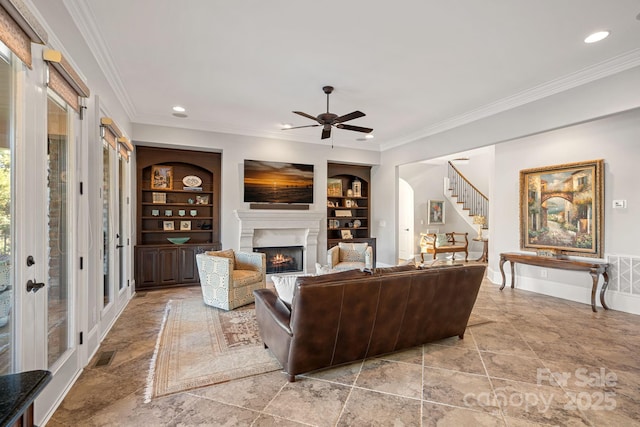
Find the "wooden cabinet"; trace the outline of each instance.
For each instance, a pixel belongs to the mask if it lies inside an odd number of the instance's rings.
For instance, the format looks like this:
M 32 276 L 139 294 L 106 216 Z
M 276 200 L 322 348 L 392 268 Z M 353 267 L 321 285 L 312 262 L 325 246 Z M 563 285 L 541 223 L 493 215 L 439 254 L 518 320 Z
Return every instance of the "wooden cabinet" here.
M 171 286 L 199 284 L 199 279 L 195 256 L 197 254 L 220 249 L 219 245 L 188 245 L 145 245 L 136 247 L 136 287 L 140 289 L 153 289 Z
M 370 166 L 351 165 L 335 163 L 328 163 L 327 213 L 327 243 L 328 249 L 341 241 L 353 241 L 370 238 L 370 189 Z
M 195 254 L 209 250 L 220 250 L 220 193 L 221 155 L 217 153 L 144 147 L 137 147 L 136 157 L 137 167 L 137 242 L 135 260 L 136 288 L 149 289 L 183 285 L 190 285 L 199 283 Z M 174 243 L 168 239 L 189 239 L 183 243 Z

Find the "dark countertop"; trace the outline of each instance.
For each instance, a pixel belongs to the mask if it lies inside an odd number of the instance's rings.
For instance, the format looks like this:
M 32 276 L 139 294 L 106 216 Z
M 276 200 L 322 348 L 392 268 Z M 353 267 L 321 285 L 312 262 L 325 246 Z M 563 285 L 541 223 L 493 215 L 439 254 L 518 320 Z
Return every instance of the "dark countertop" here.
M 0 376 L 0 426 L 13 425 L 31 404 L 52 378 L 51 372 L 43 370 L 34 370 L 25 372 Z

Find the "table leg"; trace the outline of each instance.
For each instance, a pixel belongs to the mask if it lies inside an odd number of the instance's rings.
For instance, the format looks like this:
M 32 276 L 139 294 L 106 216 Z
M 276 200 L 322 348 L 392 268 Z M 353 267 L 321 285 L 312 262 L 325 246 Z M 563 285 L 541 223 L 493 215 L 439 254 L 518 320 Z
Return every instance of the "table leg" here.
M 591 301 L 592 311 L 597 313 L 597 309 L 595 303 L 595 298 L 597 287 L 599 277 L 599 273 L 590 270 L 590 274 L 592 278 L 593 284 L 592 283 Z
M 501 257 L 499 265 L 500 272 L 502 277 L 502 284 L 500 288 L 498 289 L 502 290 L 504 289 L 506 282 L 506 278 L 504 272 L 503 266 L 506 261 L 506 259 L 502 257 Z
M 604 281 L 601 289 L 600 296 L 600 300 L 602 305 L 604 309 L 608 310 L 609 308 L 605 302 L 605 297 L 604 299 L 605 292 L 608 286 L 609 281 L 609 277 L 607 269 L 602 273 Z
M 515 283 L 515 263 L 512 259 L 510 262 L 511 270 L 511 287 L 513 290 Z

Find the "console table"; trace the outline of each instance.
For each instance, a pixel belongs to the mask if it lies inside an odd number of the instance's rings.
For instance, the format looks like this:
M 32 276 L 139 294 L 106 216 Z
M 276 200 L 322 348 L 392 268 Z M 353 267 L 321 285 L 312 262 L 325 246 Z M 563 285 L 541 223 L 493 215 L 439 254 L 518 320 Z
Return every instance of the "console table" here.
M 605 302 L 604 295 L 609 282 L 609 263 L 599 262 L 595 261 L 591 262 L 540 256 L 517 253 L 501 253 L 499 266 L 502 277 L 501 291 L 505 287 L 506 279 L 503 268 L 504 263 L 508 261 L 511 263 L 511 288 L 514 288 L 515 281 L 514 264 L 518 263 L 550 268 L 589 272 L 592 278 L 591 304 L 593 312 L 597 312 L 595 302 L 595 298 L 599 277 L 602 273 L 603 279 L 603 283 L 600 294 L 600 300 L 604 309 L 609 309 Z

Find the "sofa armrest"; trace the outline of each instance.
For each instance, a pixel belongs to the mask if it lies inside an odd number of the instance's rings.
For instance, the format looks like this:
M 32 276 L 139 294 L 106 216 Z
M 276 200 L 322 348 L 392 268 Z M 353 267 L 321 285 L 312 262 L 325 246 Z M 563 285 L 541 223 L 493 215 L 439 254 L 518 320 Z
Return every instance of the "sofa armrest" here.
M 205 254 L 196 254 L 196 262 L 198 267 L 200 280 L 203 281 L 209 281 L 214 280 L 221 283 L 224 282 L 223 278 L 229 279 L 231 276 L 231 268 L 232 260 L 225 257 L 218 257 Z
M 255 298 L 256 311 L 267 314 L 270 321 L 276 325 L 290 336 L 292 336 L 292 332 L 290 328 L 290 321 L 291 311 L 283 301 L 279 299 L 275 293 L 270 289 L 258 289 L 253 291 Z M 260 327 L 268 327 L 270 326 L 260 324 Z
M 256 271 L 264 275 L 266 272 L 266 257 L 264 253 L 254 252 L 235 252 L 235 268 L 239 270 L 249 270 Z
M 327 253 L 327 263 L 330 268 L 332 268 L 340 262 L 339 257 L 339 246 L 336 245 L 328 250 Z

